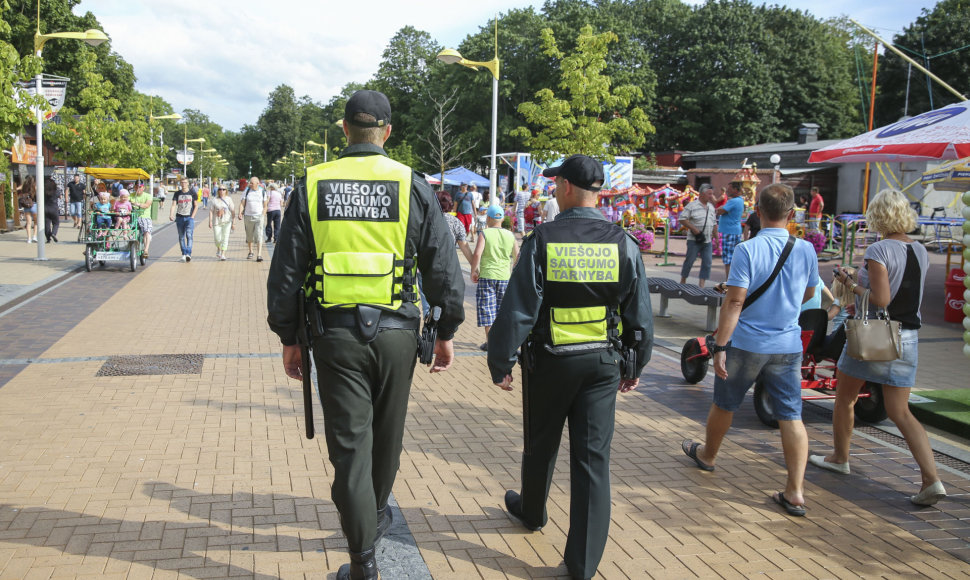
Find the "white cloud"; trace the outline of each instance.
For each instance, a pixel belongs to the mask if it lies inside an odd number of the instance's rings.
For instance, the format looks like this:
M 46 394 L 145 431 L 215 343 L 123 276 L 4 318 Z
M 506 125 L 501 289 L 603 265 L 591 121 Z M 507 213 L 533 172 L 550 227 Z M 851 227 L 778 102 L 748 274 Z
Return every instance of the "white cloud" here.
M 160 95 L 179 109 L 196 108 L 227 129 L 238 130 L 244 123 L 254 123 L 265 106 L 268 93 L 281 84 L 291 85 L 298 96 L 308 95 L 315 101 L 326 102 L 348 83 L 368 81 L 377 69 L 385 46 L 396 31 L 407 25 L 426 31 L 440 44 L 452 47 L 487 23 L 496 13 L 531 5 L 539 9 L 542 0 L 493 0 L 489 5 L 440 0 L 373 0 L 369 2 L 289 0 L 265 1 L 241 0 L 82 0 L 75 13 L 93 12 L 111 37 L 113 49 L 134 66 L 140 92 Z M 887 0 L 875 8 L 869 0 L 790 0 L 781 3 L 824 17 L 848 13 L 868 25 L 899 28 L 915 19 L 923 5 L 932 6 L 927 0 Z

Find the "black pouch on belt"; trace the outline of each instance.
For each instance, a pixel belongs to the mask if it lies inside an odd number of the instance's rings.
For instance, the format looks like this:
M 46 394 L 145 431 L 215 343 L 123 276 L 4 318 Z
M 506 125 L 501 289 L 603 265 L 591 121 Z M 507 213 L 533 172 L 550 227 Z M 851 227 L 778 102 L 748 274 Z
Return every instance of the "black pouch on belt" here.
M 377 336 L 380 324 L 381 314 L 381 310 L 370 306 L 358 305 L 356 309 L 357 317 L 357 329 L 360 339 L 367 343 L 372 342 Z

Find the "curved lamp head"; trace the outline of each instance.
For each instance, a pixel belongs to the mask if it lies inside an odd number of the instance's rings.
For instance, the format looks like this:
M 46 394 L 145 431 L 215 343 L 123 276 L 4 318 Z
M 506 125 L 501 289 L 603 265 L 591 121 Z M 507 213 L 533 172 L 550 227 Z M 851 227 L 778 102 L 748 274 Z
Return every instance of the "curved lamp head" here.
M 157 116 L 150 116 L 150 120 L 181 120 L 182 116 L 176 112 L 172 114 L 163 115 Z
M 97 46 L 109 40 L 109 38 L 103 31 L 95 29 L 90 29 L 83 32 L 62 32 L 43 34 L 35 33 L 34 42 L 35 52 L 41 52 L 45 43 L 49 40 L 54 39 L 71 39 L 80 40 L 91 46 Z
M 307 145 L 315 146 L 320 147 L 325 147 L 325 145 L 318 143 L 315 142 L 311 140 L 306 142 Z
M 201 142 L 199 143 L 205 142 L 205 138 L 204 137 L 200 137 L 200 138 L 187 139 L 184 141 L 189 142 Z
M 453 49 L 443 49 L 437 56 L 438 60 L 446 64 L 457 64 L 464 60 L 461 54 L 457 50 Z
M 202 149 L 201 152 L 206 153 L 213 153 L 217 151 L 217 150 L 213 148 L 208 148 L 210 149 Z
M 294 155 L 303 156 L 303 153 L 298 152 L 294 150 L 291 150 L 290 154 Z

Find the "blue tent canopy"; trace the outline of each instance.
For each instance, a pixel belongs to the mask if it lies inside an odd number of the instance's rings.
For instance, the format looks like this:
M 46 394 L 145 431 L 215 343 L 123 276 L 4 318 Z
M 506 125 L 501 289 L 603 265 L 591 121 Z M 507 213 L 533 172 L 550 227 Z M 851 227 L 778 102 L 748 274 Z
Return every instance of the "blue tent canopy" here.
M 479 188 L 488 188 L 490 184 L 489 180 L 463 167 L 457 167 L 445 171 L 443 180 L 440 174 L 434 174 L 430 177 L 441 180 L 443 185 L 459 186 L 463 183 L 470 184 L 474 184 Z

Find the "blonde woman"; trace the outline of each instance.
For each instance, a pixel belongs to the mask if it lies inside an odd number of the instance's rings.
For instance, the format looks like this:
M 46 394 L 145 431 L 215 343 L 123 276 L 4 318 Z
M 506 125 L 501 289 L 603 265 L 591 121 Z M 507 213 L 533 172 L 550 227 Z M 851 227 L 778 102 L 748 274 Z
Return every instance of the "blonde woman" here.
M 211 209 L 209 213 L 209 228 L 213 230 L 217 252 L 216 257 L 223 261 L 227 259 L 225 253 L 228 248 L 229 237 L 235 226 L 234 222 L 235 214 L 233 201 L 228 195 L 228 191 L 224 186 L 220 186 L 217 191 L 217 197 L 211 202 Z
M 918 330 L 921 326 L 920 307 L 928 264 L 926 248 L 907 237 L 906 233 L 915 229 L 917 216 L 902 193 L 891 189 L 880 192 L 872 201 L 866 214 L 868 228 L 882 235 L 883 239 L 869 246 L 864 255 L 864 262 L 855 281 L 845 270 L 837 268 L 835 278 L 848 287 L 856 302 L 856 308 L 860 308 L 860 299 L 868 289 L 870 305 L 875 308 L 885 308 L 891 319 L 899 321 L 902 327 L 900 359 L 887 362 L 863 361 L 850 357 L 844 349 L 838 363 L 838 383 L 833 417 L 834 451 L 826 456 L 812 455 L 809 460 L 813 465 L 842 474 L 849 474 L 849 451 L 854 420 L 854 406 L 861 388 L 868 381 L 880 384 L 889 417 L 901 432 L 920 470 L 922 481 L 919 493 L 909 498 L 915 505 L 932 505 L 946 496 L 925 430 L 909 410 L 908 402 L 911 389 L 915 383 L 918 354 Z

